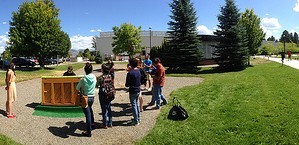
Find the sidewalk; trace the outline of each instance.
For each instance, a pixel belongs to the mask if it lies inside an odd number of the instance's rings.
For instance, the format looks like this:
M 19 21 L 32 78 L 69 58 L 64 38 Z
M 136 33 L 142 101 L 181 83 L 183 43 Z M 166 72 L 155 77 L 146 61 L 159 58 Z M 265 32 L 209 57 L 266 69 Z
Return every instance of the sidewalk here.
M 296 69 L 299 69 L 299 61 L 297 60 L 291 59 L 293 60 L 288 60 L 287 58 L 285 59 L 284 60 L 283 66 L 284 65 L 286 65 Z M 262 56 L 255 56 L 261 58 L 266 59 L 277 62 L 281 64 L 282 62 L 281 58 L 268 57 Z

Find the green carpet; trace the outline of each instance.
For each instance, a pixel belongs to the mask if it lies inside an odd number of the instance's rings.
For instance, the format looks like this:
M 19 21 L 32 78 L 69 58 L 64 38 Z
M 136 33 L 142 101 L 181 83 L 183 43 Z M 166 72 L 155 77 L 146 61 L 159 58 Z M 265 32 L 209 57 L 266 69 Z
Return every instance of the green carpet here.
M 35 110 L 32 115 L 39 116 L 53 117 L 58 118 L 75 118 L 84 117 L 84 114 L 81 107 L 79 106 L 47 106 L 39 105 L 35 107 Z

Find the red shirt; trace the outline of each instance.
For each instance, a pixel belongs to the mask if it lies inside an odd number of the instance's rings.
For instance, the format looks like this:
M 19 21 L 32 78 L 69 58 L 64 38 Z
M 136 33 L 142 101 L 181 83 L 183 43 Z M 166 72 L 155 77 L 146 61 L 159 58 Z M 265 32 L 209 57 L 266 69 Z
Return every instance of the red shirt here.
M 157 67 L 156 65 L 156 73 L 154 77 L 153 78 L 153 84 L 159 84 L 160 86 L 164 86 L 165 80 L 165 69 L 162 64 L 159 63 Z

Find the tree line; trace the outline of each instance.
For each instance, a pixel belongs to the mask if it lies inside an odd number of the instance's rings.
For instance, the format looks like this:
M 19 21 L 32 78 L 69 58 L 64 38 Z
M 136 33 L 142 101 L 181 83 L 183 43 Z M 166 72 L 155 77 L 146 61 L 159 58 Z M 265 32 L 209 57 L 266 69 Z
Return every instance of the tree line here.
M 40 64 L 43 66 L 43 61 L 45 57 L 62 56 L 67 56 L 71 47 L 69 35 L 61 30 L 60 21 L 58 18 L 59 13 L 59 9 L 55 7 L 53 0 L 37 0 L 30 2 L 25 2 L 20 6 L 18 11 L 13 13 L 12 19 L 10 23 L 9 38 L 8 45 L 6 49 L 13 56 L 19 56 L 34 57 L 38 58 Z M 260 26 L 260 18 L 254 14 L 253 9 L 246 9 L 245 13 L 240 13 L 236 5 L 234 0 L 225 0 L 225 5 L 220 8 L 220 13 L 217 17 L 219 22 L 217 30 L 213 33 L 217 36 L 217 42 L 214 46 L 217 50 L 212 53 L 216 56 L 215 60 L 219 65 L 221 69 L 228 70 L 241 70 L 246 68 L 250 63 L 250 56 L 256 54 L 261 43 L 265 36 Z M 196 27 L 197 21 L 196 11 L 193 6 L 193 3 L 189 0 L 173 0 L 169 5 L 171 9 L 170 21 L 168 23 L 168 36 L 164 41 L 162 46 L 153 47 L 151 53 L 158 55 L 171 72 L 196 72 L 199 62 L 202 58 L 203 53 L 199 49 L 200 42 Z M 114 54 L 117 55 L 125 54 L 133 57 L 135 53 L 140 53 L 142 49 L 140 45 L 141 39 L 140 34 L 141 26 L 137 27 L 131 24 L 124 23 L 119 27 L 116 26 L 112 28 L 115 35 L 112 45 Z M 92 45 L 96 48 L 96 42 Z M 88 52 L 84 53 L 89 57 Z

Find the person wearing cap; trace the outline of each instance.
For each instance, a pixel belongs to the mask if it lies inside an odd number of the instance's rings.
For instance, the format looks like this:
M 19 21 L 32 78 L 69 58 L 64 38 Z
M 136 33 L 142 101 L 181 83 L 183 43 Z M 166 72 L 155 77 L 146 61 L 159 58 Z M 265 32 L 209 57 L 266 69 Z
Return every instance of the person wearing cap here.
M 70 64 L 70 66 L 68 66 L 68 70 L 62 75 L 64 76 L 75 76 L 77 75 L 73 72 L 73 68 Z

